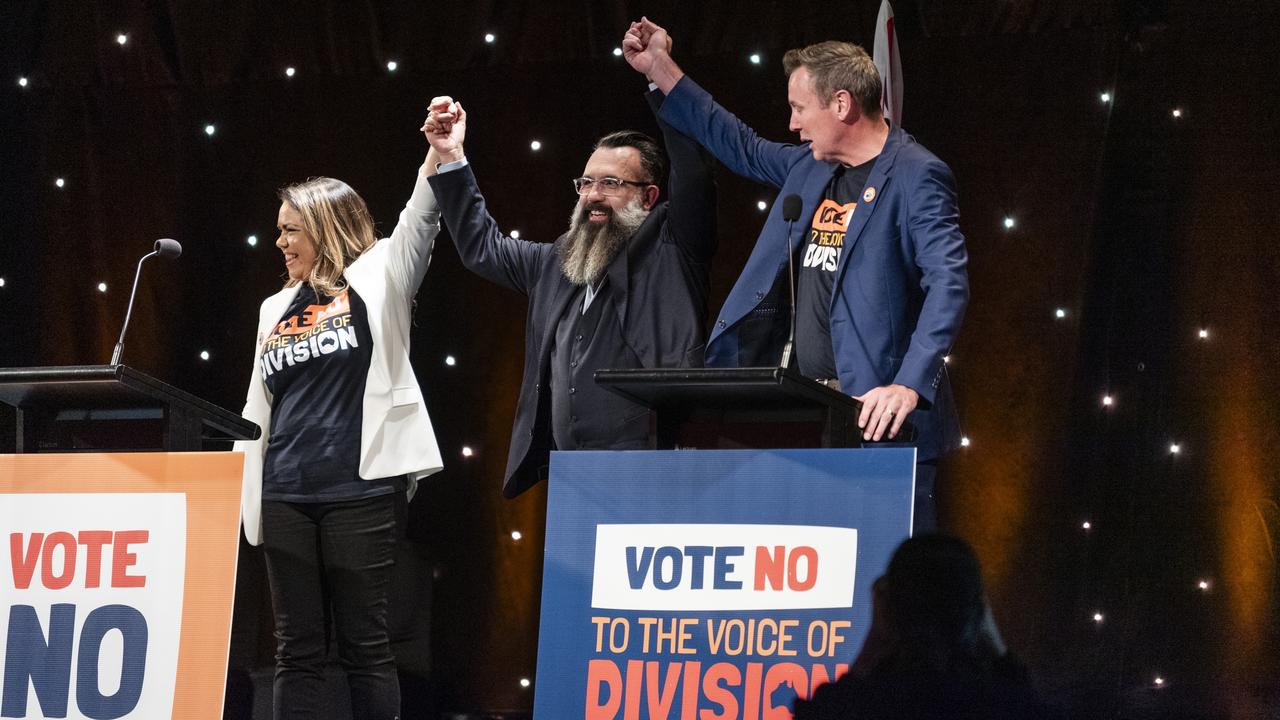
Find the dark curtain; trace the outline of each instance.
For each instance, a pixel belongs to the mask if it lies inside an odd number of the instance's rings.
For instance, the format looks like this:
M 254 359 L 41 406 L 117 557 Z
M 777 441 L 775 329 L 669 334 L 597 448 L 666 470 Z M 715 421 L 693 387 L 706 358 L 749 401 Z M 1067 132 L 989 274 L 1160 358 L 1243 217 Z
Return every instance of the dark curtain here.
M 974 299 L 949 365 L 971 445 L 943 464 L 942 523 L 978 548 L 1005 636 L 1049 694 L 1083 717 L 1264 717 L 1277 713 L 1277 473 L 1269 457 L 1280 444 L 1275 286 L 1280 275 L 1276 9 L 1266 2 L 916 1 L 896 5 L 905 80 L 904 127 L 953 167 L 959 185 Z M 470 112 L 469 156 L 499 224 L 538 241 L 557 236 L 575 199 L 569 187 L 596 136 L 624 127 L 657 131 L 641 96 L 646 84 L 612 53 L 629 20 L 645 13 L 671 30 L 684 69 L 767 138 L 789 140 L 782 51 L 814 41 L 840 37 L 870 46 L 878 2 L 327 2 L 90 2 L 9 0 L 0 14 L 0 366 L 105 363 L 116 338 L 136 260 L 158 236 L 182 240 L 184 257 L 146 268 L 125 361 L 228 408 L 241 407 L 258 303 L 282 282 L 273 236 L 278 186 L 314 175 L 340 176 L 363 193 L 383 233 L 390 232 L 426 150 L 417 128 L 433 94 L 460 97 Z M 530 709 L 535 662 L 545 488 L 507 502 L 498 495 L 523 353 L 524 299 L 467 274 L 444 235 L 418 299 L 413 356 L 448 464 L 415 499 L 398 616 L 407 671 L 431 677 L 436 703 L 454 710 Z M 713 279 L 713 316 L 743 265 L 773 192 L 721 172 L 720 249 Z M 271 642 L 260 568 L 246 552 L 233 663 L 246 672 L 270 665 Z M 0 418 L 7 443 L 13 419 Z

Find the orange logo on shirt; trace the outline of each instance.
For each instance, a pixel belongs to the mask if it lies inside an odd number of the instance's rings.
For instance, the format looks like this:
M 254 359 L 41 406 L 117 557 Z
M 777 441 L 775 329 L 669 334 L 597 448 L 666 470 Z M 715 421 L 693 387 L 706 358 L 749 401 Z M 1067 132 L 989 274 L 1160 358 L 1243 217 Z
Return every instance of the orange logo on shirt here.
M 306 307 L 296 316 L 291 317 L 279 323 L 270 336 L 295 335 L 309 331 L 328 318 L 344 314 L 349 314 L 351 309 L 347 290 L 344 290 L 325 305 L 312 304 Z
M 857 201 L 842 205 L 830 199 L 824 199 L 815 212 L 811 228 L 818 231 L 837 232 L 842 233 L 846 231 L 857 205 Z

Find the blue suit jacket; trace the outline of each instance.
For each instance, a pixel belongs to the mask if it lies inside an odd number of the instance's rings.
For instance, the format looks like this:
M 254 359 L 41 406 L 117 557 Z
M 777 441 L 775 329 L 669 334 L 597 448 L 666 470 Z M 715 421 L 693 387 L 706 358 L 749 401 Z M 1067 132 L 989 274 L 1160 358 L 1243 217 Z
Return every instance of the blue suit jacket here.
M 858 396 L 875 387 L 894 383 L 913 388 L 920 396 L 919 408 L 907 418 L 918 428 L 918 459 L 928 460 L 958 446 L 959 428 L 943 359 L 957 335 L 968 299 L 967 254 L 959 228 L 954 180 L 948 166 L 899 128 L 892 126 L 886 143 L 874 165 L 847 232 L 831 297 L 830 330 L 840 383 L 845 392 Z M 816 160 L 807 146 L 768 142 L 717 103 L 686 75 L 665 99 L 659 116 L 678 131 L 695 138 L 733 172 L 780 189 L 780 195 L 799 194 L 804 207 L 790 246 L 795 253 L 838 165 Z M 781 216 L 781 203 L 775 203 L 742 273 L 725 302 L 708 340 L 706 366 L 776 365 L 788 332 L 787 300 L 774 301 L 785 292 L 787 226 Z

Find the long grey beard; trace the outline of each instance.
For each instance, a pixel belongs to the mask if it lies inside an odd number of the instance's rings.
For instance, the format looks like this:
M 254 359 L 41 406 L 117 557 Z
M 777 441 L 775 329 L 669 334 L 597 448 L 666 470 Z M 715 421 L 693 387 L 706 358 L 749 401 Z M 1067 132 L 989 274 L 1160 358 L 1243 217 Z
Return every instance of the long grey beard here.
M 580 286 L 596 283 L 610 263 L 648 216 L 649 211 L 644 209 L 637 198 L 621 209 L 611 213 L 606 223 L 595 228 L 587 219 L 592 208 L 610 210 L 607 206 L 594 205 L 576 206 L 571 216 L 569 230 L 560 242 L 561 270 L 570 283 Z

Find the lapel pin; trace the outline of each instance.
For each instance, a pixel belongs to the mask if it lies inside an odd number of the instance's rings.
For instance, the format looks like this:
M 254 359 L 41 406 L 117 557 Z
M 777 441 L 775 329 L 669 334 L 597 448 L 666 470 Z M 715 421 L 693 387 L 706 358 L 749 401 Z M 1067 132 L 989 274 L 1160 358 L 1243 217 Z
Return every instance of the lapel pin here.
M 863 202 L 867 203 L 871 203 L 874 199 L 876 195 L 876 189 L 873 187 L 867 187 L 864 192 L 863 197 Z

